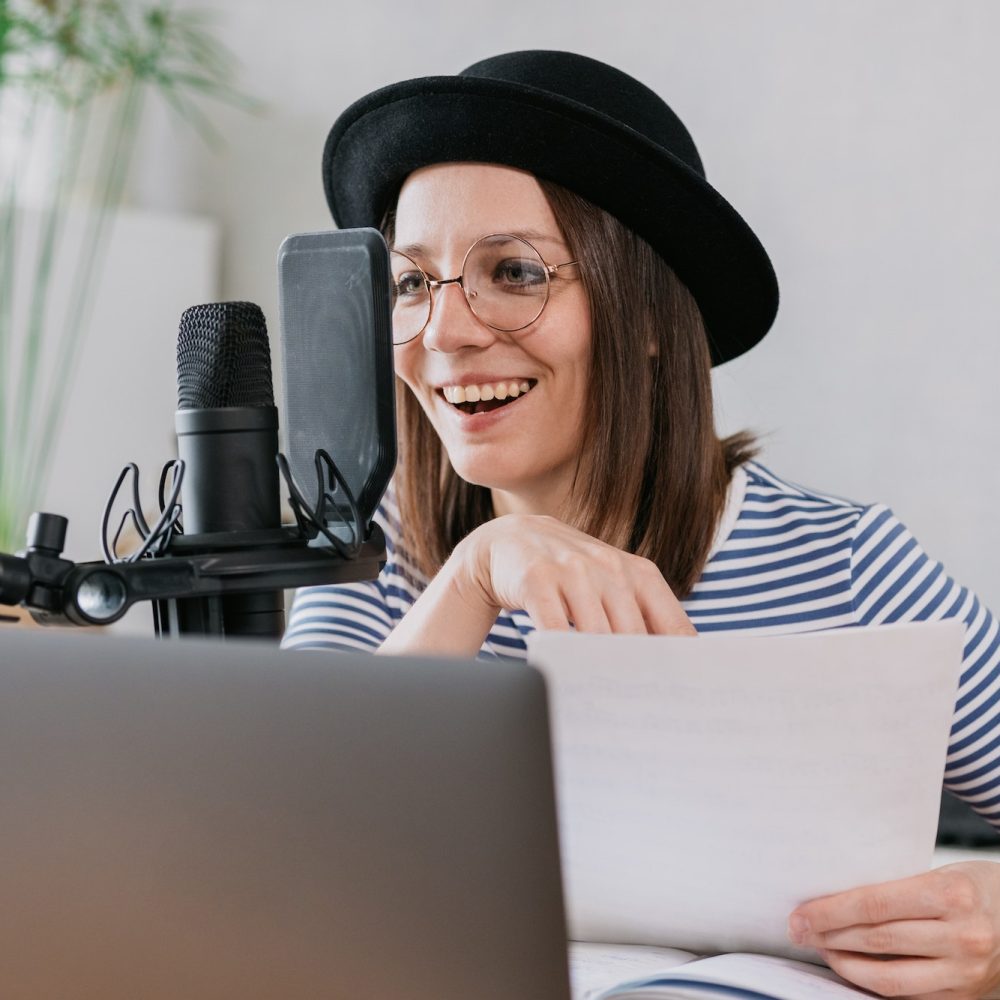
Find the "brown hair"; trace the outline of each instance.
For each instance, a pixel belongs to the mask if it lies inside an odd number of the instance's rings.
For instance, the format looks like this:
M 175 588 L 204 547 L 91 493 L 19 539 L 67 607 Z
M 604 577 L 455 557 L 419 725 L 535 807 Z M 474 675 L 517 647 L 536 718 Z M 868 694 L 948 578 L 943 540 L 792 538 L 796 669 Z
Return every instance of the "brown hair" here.
M 590 304 L 592 331 L 591 371 L 601 375 L 593 380 L 579 465 L 564 519 L 587 534 L 654 561 L 677 596 L 686 597 L 701 574 L 725 500 L 732 469 L 754 455 L 754 438 L 745 432 L 720 441 L 714 428 L 709 347 L 702 317 L 693 297 L 667 264 L 648 244 L 603 210 L 551 181 L 539 181 L 576 261 Z M 493 516 L 490 489 L 460 479 L 419 403 L 400 379 L 396 383 L 401 461 L 395 479 L 403 531 L 402 542 L 417 569 L 432 577 L 462 538 Z M 390 213 L 383 228 L 390 240 L 394 221 Z

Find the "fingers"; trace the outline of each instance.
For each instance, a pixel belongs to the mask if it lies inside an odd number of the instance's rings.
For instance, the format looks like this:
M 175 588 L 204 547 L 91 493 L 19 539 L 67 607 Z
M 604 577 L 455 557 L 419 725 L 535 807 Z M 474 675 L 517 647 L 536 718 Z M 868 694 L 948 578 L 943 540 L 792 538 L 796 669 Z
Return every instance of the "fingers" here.
M 830 951 L 823 953 L 823 958 L 832 969 L 845 980 L 885 997 L 912 997 L 928 998 L 941 991 L 954 1000 L 974 994 L 961 994 L 955 991 L 959 974 L 953 963 L 931 958 L 909 958 L 886 961 L 881 958 L 848 952 Z
M 794 943 L 817 949 L 837 973 L 849 981 L 884 996 L 900 996 L 930 1000 L 947 997 L 951 1000 L 969 1000 L 996 983 L 995 961 L 1000 951 L 1000 934 L 987 900 L 994 898 L 993 886 L 1000 885 L 1000 870 L 980 861 L 952 866 L 905 879 L 865 887 L 811 901 L 795 909 L 789 919 L 789 937 Z
M 693 626 L 656 566 L 649 561 L 622 554 L 627 561 L 625 566 L 609 567 L 606 573 L 588 572 L 561 575 L 557 585 L 562 597 L 568 619 L 578 631 L 593 633 L 638 634 L 696 634 Z
M 565 630 L 571 626 L 581 632 L 600 634 L 646 633 L 647 629 L 642 613 L 633 596 L 625 589 L 609 594 L 589 579 L 554 579 L 545 585 L 535 583 L 526 608 L 536 626 L 543 629 Z
M 651 631 L 640 605 L 633 594 L 629 592 L 616 592 L 605 596 L 604 601 L 605 610 L 611 627 L 611 631 L 617 634 L 646 634 Z
M 828 931 L 860 925 L 884 924 L 891 921 L 940 918 L 960 907 L 959 890 L 940 872 L 930 872 L 914 877 L 860 888 L 810 901 L 798 907 L 789 918 L 789 936 L 795 944 L 819 946 L 818 935 Z
M 637 590 L 637 582 L 627 570 L 627 566 L 617 566 L 615 575 L 605 574 L 598 579 L 602 589 L 602 602 L 612 631 L 617 634 L 647 634 L 650 630 L 638 599 Z
M 603 602 L 600 589 L 593 586 L 589 580 L 576 578 L 560 581 L 560 589 L 568 618 L 578 631 L 603 634 L 618 631 L 611 623 Z
M 649 567 L 655 572 L 655 578 L 648 570 L 644 570 L 648 583 L 639 594 L 639 601 L 648 631 L 653 634 L 696 636 L 697 632 L 678 600 L 663 578 L 655 564 L 649 563 Z
M 591 571 L 563 582 L 569 608 L 581 613 L 580 619 L 571 617 L 580 631 L 603 631 L 604 619 L 608 624 L 607 630 L 619 634 L 643 634 L 696 635 L 694 627 L 656 565 L 652 561 L 603 546 L 600 560 Z M 589 628 L 585 623 L 599 623 L 600 627 Z M 598 602 L 603 613 L 598 613 Z
M 821 950 L 902 956 L 941 957 L 949 954 L 951 950 L 940 921 L 934 920 L 905 920 L 873 925 L 859 925 L 830 931 L 817 935 L 815 946 Z
M 530 592 L 522 603 L 536 628 L 540 630 L 557 631 L 567 631 L 570 627 L 570 620 L 568 611 L 558 591 L 554 589 L 548 591 L 536 592 Z

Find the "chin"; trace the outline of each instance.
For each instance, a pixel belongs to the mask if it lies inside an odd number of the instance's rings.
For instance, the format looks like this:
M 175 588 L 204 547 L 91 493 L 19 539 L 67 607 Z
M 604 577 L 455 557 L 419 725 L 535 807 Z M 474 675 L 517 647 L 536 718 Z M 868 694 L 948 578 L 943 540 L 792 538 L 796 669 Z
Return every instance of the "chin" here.
M 449 456 L 453 469 L 460 478 L 473 485 L 515 493 L 523 483 L 525 470 L 514 461 L 510 463 L 494 458 L 490 461 L 481 456 L 471 460 L 465 456 Z

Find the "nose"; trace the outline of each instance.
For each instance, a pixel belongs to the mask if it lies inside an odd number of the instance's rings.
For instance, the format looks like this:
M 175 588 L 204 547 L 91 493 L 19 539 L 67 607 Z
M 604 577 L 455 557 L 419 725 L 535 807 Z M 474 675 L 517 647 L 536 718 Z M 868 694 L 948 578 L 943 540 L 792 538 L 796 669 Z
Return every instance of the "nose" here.
M 444 282 L 432 289 L 433 303 L 430 319 L 423 333 L 423 341 L 426 349 L 447 353 L 455 353 L 466 347 L 484 347 L 496 341 L 496 332 L 480 321 L 473 313 L 460 283 L 456 280 Z

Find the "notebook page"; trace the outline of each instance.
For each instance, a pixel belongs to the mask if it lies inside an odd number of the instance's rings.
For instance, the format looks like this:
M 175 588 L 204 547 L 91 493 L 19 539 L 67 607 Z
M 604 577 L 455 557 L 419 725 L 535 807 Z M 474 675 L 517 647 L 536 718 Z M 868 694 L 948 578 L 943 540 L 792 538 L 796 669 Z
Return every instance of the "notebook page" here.
M 569 950 L 569 961 L 573 1000 L 595 1000 L 606 991 L 625 982 L 630 982 L 656 975 L 694 960 L 697 956 L 689 952 L 655 947 L 571 942 Z
M 548 679 L 568 918 L 572 939 L 662 945 L 702 952 L 764 951 L 812 958 L 787 943 L 786 916 L 802 900 L 928 869 L 934 842 L 946 745 L 960 668 L 963 626 L 953 621 L 773 637 L 722 636 L 706 638 L 541 633 L 529 638 L 529 659 Z
M 727 985 L 739 990 L 750 990 L 780 1000 L 857 1000 L 871 997 L 870 993 L 851 986 L 827 968 L 780 958 L 749 954 L 730 954 L 704 959 L 656 978 L 662 981 L 658 986 L 651 984 L 626 991 L 614 991 L 605 995 L 610 1000 L 632 996 L 653 1000 L 660 996 L 673 998 L 686 995 L 682 987 L 670 988 L 669 983 L 691 981 Z M 692 990 L 689 995 L 694 998 L 704 996 L 703 992 Z

